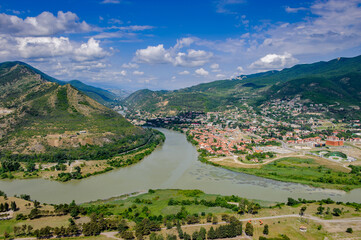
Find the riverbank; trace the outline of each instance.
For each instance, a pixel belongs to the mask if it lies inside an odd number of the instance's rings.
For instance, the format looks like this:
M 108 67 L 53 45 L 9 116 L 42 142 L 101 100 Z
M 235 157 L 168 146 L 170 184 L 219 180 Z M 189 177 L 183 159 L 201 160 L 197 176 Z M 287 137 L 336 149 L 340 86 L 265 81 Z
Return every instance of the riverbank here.
M 236 196 L 225 196 L 214 194 L 207 194 L 198 190 L 150 190 L 146 193 L 123 197 L 124 196 L 77 205 L 75 203 L 54 205 L 38 204 L 34 201 L 11 197 L 0 196 L 0 203 L 15 202 L 17 206 L 13 219 L 3 221 L 0 225 L 0 239 L 4 236 L 5 232 L 16 239 L 26 238 L 31 239 L 56 236 L 62 239 L 97 239 L 124 238 L 127 234 L 148 239 L 150 234 L 166 237 L 168 235 L 173 235 L 179 240 L 179 233 L 192 235 L 204 228 L 208 234 L 221 226 L 226 227 L 233 223 L 242 228 L 235 236 L 246 236 L 246 225 L 252 225 L 252 236 L 248 230 L 248 236 L 257 239 L 261 237 L 278 237 L 282 234 L 292 239 L 322 239 L 326 237 L 333 239 L 342 236 L 353 238 L 361 236 L 361 229 L 360 204 L 352 204 L 336 203 L 329 199 L 320 201 L 298 200 L 290 199 L 285 203 L 281 203 L 265 206 L 250 200 Z M 265 225 L 269 225 L 267 234 L 263 233 Z M 346 233 L 346 228 L 352 228 L 352 233 Z M 214 239 L 227 237 L 225 235 L 219 235 Z M 24 230 L 23 225 L 27 225 Z
M 343 191 L 348 192 L 354 189 L 361 188 L 361 179 L 359 174 L 342 171 L 339 171 L 318 163 L 319 162 L 311 157 L 304 156 L 302 157 L 286 157 L 277 159 L 264 164 L 254 164 L 254 167 L 233 167 L 222 164 L 215 161 L 209 161 L 210 157 L 205 156 L 200 153 L 198 160 L 204 163 L 210 164 L 214 166 L 219 167 L 236 172 L 249 174 L 261 177 L 284 182 L 290 182 L 302 184 L 318 188 L 343 190 Z
M 249 174 L 274 180 L 285 182 L 290 182 L 297 183 L 319 188 L 342 190 L 348 192 L 354 189 L 361 188 L 361 174 L 360 176 L 361 167 L 356 166 L 356 170 L 352 171 L 350 167 L 346 167 L 336 163 L 312 156 L 297 156 L 297 154 L 279 154 L 276 158 L 274 157 L 259 163 L 247 164 L 243 164 L 234 156 L 219 156 L 210 154 L 198 146 L 197 141 L 194 141 L 191 135 L 186 134 L 188 142 L 197 148 L 199 161 L 218 167 L 224 168 L 231 171 Z M 227 159 L 231 159 L 233 161 L 227 161 Z
M 209 194 L 238 195 L 250 199 L 257 199 L 275 202 L 286 201 L 289 196 L 293 198 L 320 199 L 330 198 L 336 201 L 351 202 L 360 202 L 361 192 L 358 188 L 347 193 L 343 191 L 317 188 L 295 183 L 277 181 L 252 175 L 241 173 L 202 163 L 197 159 L 199 154 L 196 148 L 188 142 L 184 134 L 164 129 L 159 129 L 166 137 L 166 141 L 140 162 L 126 167 L 115 169 L 106 173 L 84 179 L 64 182 L 44 180 L 40 178 L 21 180 L 0 180 L 0 189 L 11 195 L 29 194 L 38 201 L 50 203 L 61 203 L 75 201 L 80 203 L 118 196 L 128 193 L 152 189 L 199 189 Z
M 20 165 L 19 170 L 1 174 L 0 179 L 31 179 L 42 178 L 48 180 L 53 180 L 62 182 L 66 182 L 75 179 L 82 179 L 101 174 L 120 168 L 126 167 L 137 163 L 149 155 L 159 146 L 164 142 L 165 138 L 164 134 L 158 131 L 155 131 L 145 144 L 131 150 L 126 151 L 106 160 L 61 160 L 56 163 L 48 162 L 34 162 L 28 163 L 21 162 Z

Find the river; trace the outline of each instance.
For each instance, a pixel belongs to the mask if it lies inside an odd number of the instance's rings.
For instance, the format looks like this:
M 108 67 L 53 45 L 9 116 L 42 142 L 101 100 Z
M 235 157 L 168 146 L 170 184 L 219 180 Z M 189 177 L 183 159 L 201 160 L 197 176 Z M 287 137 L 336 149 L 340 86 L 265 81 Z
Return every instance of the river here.
M 235 172 L 205 164 L 198 161 L 196 148 L 187 141 L 184 134 L 164 129 L 159 129 L 166 135 L 166 141 L 151 154 L 137 164 L 81 180 L 74 180 L 64 183 L 42 179 L 12 180 L 0 180 L 0 189 L 10 195 L 29 194 L 32 199 L 48 203 L 68 203 L 74 200 L 79 203 L 108 198 L 138 191 L 144 191 L 148 189 L 163 189 L 167 188 L 178 189 L 199 189 L 207 193 L 213 193 L 227 195 L 237 195 L 245 198 L 272 201 L 286 201 L 288 197 L 298 198 L 315 199 L 331 198 L 337 201 L 361 202 L 361 189 L 357 189 L 347 193 L 337 190 L 320 189 L 293 183 L 286 183 Z

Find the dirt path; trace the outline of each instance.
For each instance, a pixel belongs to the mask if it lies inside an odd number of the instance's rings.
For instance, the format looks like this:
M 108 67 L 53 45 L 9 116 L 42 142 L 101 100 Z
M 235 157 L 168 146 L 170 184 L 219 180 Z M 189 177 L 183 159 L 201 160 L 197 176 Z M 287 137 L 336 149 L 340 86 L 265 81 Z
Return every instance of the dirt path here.
M 115 239 L 122 240 L 122 238 L 115 237 L 117 236 L 115 235 L 119 233 L 117 232 L 103 232 L 100 234 L 109 238 Z

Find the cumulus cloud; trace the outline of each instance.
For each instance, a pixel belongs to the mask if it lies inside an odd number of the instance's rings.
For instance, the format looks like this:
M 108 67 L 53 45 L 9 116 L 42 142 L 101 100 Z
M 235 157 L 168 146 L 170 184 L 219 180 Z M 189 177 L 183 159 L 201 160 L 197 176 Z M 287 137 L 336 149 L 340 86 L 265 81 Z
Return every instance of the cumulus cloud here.
M 190 74 L 190 72 L 186 70 L 181 72 L 177 73 L 180 75 L 186 75 Z
M 8 15 L 4 13 L 0 13 L 0 33 L 5 34 L 9 34 L 15 36 L 48 36 L 65 33 L 70 33 L 87 32 L 93 29 L 84 21 L 80 22 L 78 17 L 75 13 L 69 12 L 65 12 L 59 11 L 56 16 L 49 12 L 44 12 L 39 15 L 35 17 L 28 17 L 24 19 L 18 17 L 14 15 Z
M 190 37 L 186 37 L 188 38 L 177 39 L 177 42 L 175 46 L 174 47 L 175 49 L 179 49 L 184 47 L 188 47 L 197 40 L 195 39 L 197 38 Z
M 215 63 L 210 66 L 212 70 L 212 72 L 220 72 L 221 70 L 219 68 L 219 64 Z
M 127 75 L 127 72 L 125 70 L 121 70 L 123 71 L 120 71 L 120 75 L 125 76 Z
M 243 72 L 244 70 L 242 66 L 238 66 L 237 69 L 238 71 Z
M 210 66 L 212 69 L 218 69 L 219 68 L 219 64 L 215 64 L 217 63 L 213 64 Z
M 226 75 L 222 74 L 218 74 L 217 73 L 216 78 L 221 79 L 227 78 L 226 77 Z
M 158 46 L 149 46 L 145 49 L 138 49 L 136 52 L 136 57 L 137 61 L 144 63 L 155 64 L 169 63 L 173 61 L 169 51 L 168 51 L 164 48 L 163 44 L 159 44 Z
M 54 37 L 26 37 L 22 38 L 16 37 L 18 38 L 11 39 L 8 38 L 9 45 L 5 45 L 4 47 L 7 48 L 11 47 L 11 43 L 15 43 L 14 46 L 19 54 L 22 58 L 44 58 L 62 56 L 67 55 L 71 53 L 73 49 L 73 47 L 68 38 L 62 37 L 58 38 Z M 13 39 L 16 42 L 12 42 Z
M 121 65 L 123 66 L 121 67 L 126 68 L 139 68 L 139 65 L 135 63 L 125 63 Z
M 195 74 L 199 75 L 200 76 L 205 76 L 203 77 L 208 76 L 209 72 L 202 68 L 197 69 L 195 70 Z
M 133 72 L 133 75 L 144 75 L 144 72 L 140 71 L 137 71 L 137 70 Z
M 267 55 L 252 63 L 249 67 L 251 69 L 260 70 L 281 69 L 295 65 L 298 61 L 297 59 L 293 57 L 290 53 L 284 53 L 283 55 L 273 54 L 267 54 Z
M 157 46 L 149 46 L 145 49 L 138 49 L 135 54 L 135 60 L 142 63 L 155 64 L 161 64 L 170 63 L 175 66 L 190 67 L 196 67 L 201 66 L 208 62 L 212 58 L 213 54 L 209 52 L 203 50 L 199 50 L 189 49 L 185 52 L 178 52 L 177 49 L 181 43 L 178 42 L 174 48 L 165 49 L 162 43 Z
M 4 61 L 7 58 L 14 58 L 31 59 L 35 60 L 40 59 L 55 58 L 53 57 L 66 58 L 69 60 L 82 61 L 91 61 L 98 60 L 110 55 L 110 53 L 102 48 L 101 47 L 98 41 L 91 38 L 87 42 L 80 45 L 76 42 L 72 42 L 66 37 L 22 37 L 0 36 L 0 56 Z
M 81 44 L 80 48 L 76 49 L 74 59 L 77 61 L 91 61 L 104 58 L 105 57 L 110 55 L 110 53 L 101 48 L 99 44 L 99 41 L 92 38 L 90 38 L 87 43 L 85 43 Z

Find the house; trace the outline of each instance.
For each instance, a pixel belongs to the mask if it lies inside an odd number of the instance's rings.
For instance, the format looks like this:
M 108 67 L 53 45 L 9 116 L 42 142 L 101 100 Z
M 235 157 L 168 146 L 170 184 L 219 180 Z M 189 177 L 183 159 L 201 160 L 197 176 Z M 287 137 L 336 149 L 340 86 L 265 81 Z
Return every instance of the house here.
M 331 146 L 343 146 L 344 144 L 344 143 L 343 139 L 339 139 L 338 137 L 334 136 L 329 136 L 326 141 L 326 145 Z

